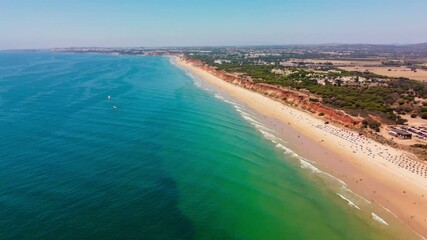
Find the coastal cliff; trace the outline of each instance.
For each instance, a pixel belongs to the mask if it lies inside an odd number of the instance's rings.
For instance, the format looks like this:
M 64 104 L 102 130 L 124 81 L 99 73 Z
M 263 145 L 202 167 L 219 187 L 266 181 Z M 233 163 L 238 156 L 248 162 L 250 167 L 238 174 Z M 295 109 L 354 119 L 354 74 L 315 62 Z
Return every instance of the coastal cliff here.
M 180 57 L 181 59 L 221 79 L 225 81 L 245 88 L 257 92 L 284 103 L 299 107 L 312 113 L 322 113 L 327 120 L 351 128 L 355 128 L 359 125 L 361 121 L 341 111 L 336 110 L 326 106 L 318 102 L 311 102 L 309 95 L 281 87 L 271 85 L 264 83 L 257 83 L 248 77 L 236 76 L 203 63 L 199 60 Z

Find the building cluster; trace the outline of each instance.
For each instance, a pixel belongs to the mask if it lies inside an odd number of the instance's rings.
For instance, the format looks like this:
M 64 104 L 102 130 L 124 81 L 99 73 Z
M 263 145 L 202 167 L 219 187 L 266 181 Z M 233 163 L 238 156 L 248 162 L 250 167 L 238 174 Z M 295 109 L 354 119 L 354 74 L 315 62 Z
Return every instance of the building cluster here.
M 401 139 L 411 139 L 414 137 L 420 140 L 427 140 L 427 127 L 423 126 L 401 126 L 399 127 L 390 127 L 389 130 L 389 134 L 393 136 L 397 137 Z
M 215 65 L 216 64 L 220 64 L 220 65 L 224 63 L 231 63 L 231 60 L 221 59 L 216 59 L 218 60 L 214 60 Z
M 402 126 L 401 128 L 406 131 L 411 133 L 417 137 L 418 138 L 423 140 L 427 140 L 427 127 L 423 126 L 416 127 L 414 126 Z
M 403 139 L 412 139 L 412 134 L 404 130 L 394 127 L 390 127 L 389 134 L 398 138 Z

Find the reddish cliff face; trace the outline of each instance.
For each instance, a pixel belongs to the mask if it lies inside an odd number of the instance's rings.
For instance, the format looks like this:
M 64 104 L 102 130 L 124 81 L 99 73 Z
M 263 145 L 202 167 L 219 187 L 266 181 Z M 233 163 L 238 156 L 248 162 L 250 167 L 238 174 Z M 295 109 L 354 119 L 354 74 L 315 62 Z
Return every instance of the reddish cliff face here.
M 245 88 L 250 90 L 255 91 L 272 98 L 284 102 L 296 104 L 300 107 L 308 110 L 312 112 L 320 113 L 324 113 L 326 118 L 330 119 L 332 121 L 345 125 L 354 126 L 358 124 L 359 122 L 349 115 L 318 103 L 310 102 L 307 94 L 302 93 L 277 86 L 267 84 L 263 83 L 254 83 L 250 78 L 237 77 L 223 71 L 218 70 L 211 66 L 204 64 L 199 60 L 187 59 L 186 61 L 193 64 L 193 65 L 210 73 L 223 80 L 228 82 Z

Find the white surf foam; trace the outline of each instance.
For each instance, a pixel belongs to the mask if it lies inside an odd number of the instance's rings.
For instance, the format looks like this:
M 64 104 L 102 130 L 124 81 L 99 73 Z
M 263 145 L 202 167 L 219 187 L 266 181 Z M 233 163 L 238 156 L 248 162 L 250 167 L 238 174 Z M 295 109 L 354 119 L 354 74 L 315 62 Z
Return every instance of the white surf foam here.
M 378 222 L 380 223 L 388 226 L 389 224 L 383 219 L 373 212 L 371 214 L 372 219 L 373 219 Z
M 223 101 L 230 104 L 237 110 L 237 109 L 241 109 L 241 108 L 236 102 L 229 100 L 225 97 L 222 95 L 218 93 L 216 93 L 215 92 L 214 97 Z
M 206 91 L 210 91 L 209 90 L 206 86 L 204 86 L 202 81 L 198 78 L 192 74 L 192 73 L 185 69 L 181 68 L 186 74 L 188 76 L 193 80 L 193 85 L 196 86 L 196 87 Z
M 284 150 L 284 154 L 290 156 L 295 157 L 299 159 L 301 164 L 301 168 L 309 170 L 316 174 L 322 174 L 331 178 L 338 182 L 343 186 L 346 186 L 347 184 L 341 180 L 337 178 L 332 175 L 322 171 L 309 162 L 310 161 L 300 156 L 295 152 L 289 148 L 285 146 L 281 143 L 286 143 L 282 139 L 273 134 L 274 131 L 264 125 L 253 116 L 244 111 L 243 108 L 235 104 L 234 106 L 236 110 L 244 119 L 250 123 L 262 134 L 265 139 L 269 140 L 275 144 L 278 149 Z
M 360 210 L 360 207 L 359 207 L 350 200 L 342 195 L 338 193 L 335 193 L 339 196 L 344 200 L 347 201 L 349 206 L 353 207 Z
M 253 124 L 261 125 L 261 123 L 260 123 L 249 115 L 247 114 L 241 114 L 242 117 L 250 123 Z
M 354 195 L 366 202 L 367 204 L 371 204 L 371 202 L 365 198 L 355 193 L 345 186 L 341 187 L 346 191 L 349 192 Z
M 308 162 L 301 159 L 299 159 L 301 164 L 301 166 L 303 169 L 307 169 L 314 173 L 322 173 L 322 171 L 317 168 L 313 165 Z
M 276 138 L 274 135 L 266 131 L 259 129 L 258 129 L 265 138 L 273 142 L 273 143 L 277 143 Z
M 257 129 L 263 136 L 265 138 L 276 144 L 279 142 L 282 142 L 281 138 L 278 137 L 273 134 L 273 130 L 264 125 L 259 121 L 252 115 L 246 112 L 245 112 L 243 108 L 236 104 L 232 105 L 234 106 L 236 110 L 243 118 Z
M 330 174 L 320 170 L 321 169 L 316 168 L 315 166 L 311 164 L 305 159 L 301 157 L 300 158 L 301 166 L 302 168 L 311 170 L 314 173 L 318 174 L 322 174 L 328 176 L 328 177 L 333 179 L 338 182 L 343 186 L 344 186 L 348 185 L 343 181 Z
M 277 146 L 276 147 L 282 150 L 284 150 L 284 153 L 288 155 L 290 155 L 294 157 L 299 157 L 299 155 L 293 151 L 289 148 L 288 148 L 283 145 L 279 143 L 275 145 Z
M 295 152 L 283 144 L 287 143 L 275 135 L 273 130 L 264 125 L 254 116 L 245 111 L 245 108 L 240 105 L 239 104 L 228 99 L 216 91 L 214 94 L 215 98 L 219 99 L 232 105 L 235 109 L 242 117 L 244 119 L 256 128 L 262 135 L 266 139 L 270 141 L 275 144 L 278 149 L 284 150 L 285 155 L 297 158 L 300 160 L 301 168 L 306 169 L 316 174 L 321 174 L 333 179 L 338 182 L 343 186 L 346 186 L 346 183 L 339 179 L 327 173 L 322 171 L 309 162 L 312 162 L 300 156 Z M 190 77 L 197 81 L 195 77 L 189 73 L 188 73 Z M 355 205 L 357 208 L 359 207 Z
M 200 88 L 202 87 L 201 83 L 197 81 L 193 81 L 194 85 Z
M 224 101 L 230 104 L 235 105 L 236 103 L 232 101 L 228 100 L 224 98 L 223 101 Z
M 392 211 L 385 207 L 381 205 L 381 207 L 387 211 L 389 213 L 395 217 L 395 218 L 401 220 L 396 216 L 398 215 L 395 215 Z
M 236 104 L 233 105 L 235 109 L 241 111 L 242 113 L 243 111 L 244 113 L 243 108 Z
M 273 131 L 271 129 L 263 125 L 256 122 L 253 123 L 253 124 L 256 128 L 264 130 L 269 132 Z
M 221 95 L 217 93 L 216 94 L 215 92 L 214 97 L 218 99 L 224 100 L 224 97 Z

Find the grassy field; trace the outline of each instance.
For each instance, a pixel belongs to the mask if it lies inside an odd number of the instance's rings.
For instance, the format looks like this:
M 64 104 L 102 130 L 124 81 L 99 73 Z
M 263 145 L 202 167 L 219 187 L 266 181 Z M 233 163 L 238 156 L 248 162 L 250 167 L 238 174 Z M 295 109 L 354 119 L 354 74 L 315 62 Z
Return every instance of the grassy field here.
M 343 69 L 349 71 L 362 71 L 362 72 L 367 70 L 370 72 L 381 75 L 391 77 L 403 77 L 415 80 L 422 81 L 427 81 L 427 70 L 417 69 L 417 71 L 415 72 L 406 67 L 340 67 Z
M 357 59 L 353 60 L 343 60 L 315 59 L 307 59 L 303 61 L 305 62 L 322 63 L 329 62 L 333 64 L 333 65 L 337 67 L 342 66 L 374 66 L 381 65 L 381 61 L 376 59 L 358 60 Z

